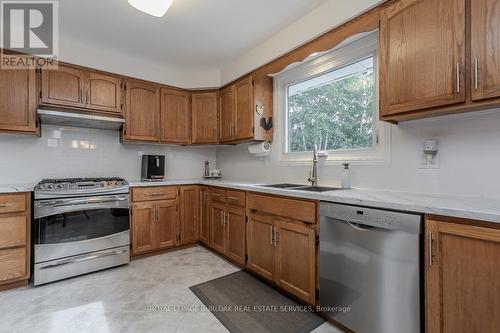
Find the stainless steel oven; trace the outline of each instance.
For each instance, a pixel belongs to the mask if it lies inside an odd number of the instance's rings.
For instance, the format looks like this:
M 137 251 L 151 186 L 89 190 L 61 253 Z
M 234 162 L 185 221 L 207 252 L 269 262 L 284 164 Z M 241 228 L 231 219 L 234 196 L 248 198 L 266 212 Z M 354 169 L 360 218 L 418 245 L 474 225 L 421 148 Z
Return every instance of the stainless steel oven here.
M 37 199 L 35 194 L 33 239 L 34 243 L 33 274 L 33 283 L 38 285 L 90 272 L 128 263 L 130 242 L 129 229 L 129 200 L 128 187 L 125 194 L 123 188 L 116 194 L 97 195 L 94 187 L 92 196 L 60 197 L 55 186 L 50 190 L 46 190 L 41 197 L 45 199 Z M 47 191 L 52 191 L 54 198 L 49 198 Z M 110 193 L 110 187 L 106 187 L 106 193 Z M 86 189 L 90 181 L 85 180 Z

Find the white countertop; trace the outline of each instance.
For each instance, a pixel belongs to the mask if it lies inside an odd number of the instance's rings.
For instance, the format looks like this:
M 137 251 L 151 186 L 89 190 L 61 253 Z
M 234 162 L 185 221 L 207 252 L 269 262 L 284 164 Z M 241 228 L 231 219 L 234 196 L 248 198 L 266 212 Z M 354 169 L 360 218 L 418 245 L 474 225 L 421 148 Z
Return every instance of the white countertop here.
M 0 193 L 16 193 L 27 192 L 31 192 L 33 191 L 36 184 L 30 183 L 26 184 L 0 184 Z
M 257 184 L 244 182 L 217 180 L 166 180 L 168 181 L 154 182 L 130 181 L 130 187 L 199 184 L 213 186 L 218 186 L 236 189 L 308 199 L 378 208 L 447 216 L 489 221 L 500 223 L 500 199 L 473 197 L 450 196 L 418 193 L 372 190 L 357 189 L 330 191 L 322 193 L 261 187 Z
M 404 211 L 427 214 L 431 214 L 488 221 L 500 223 L 500 199 L 473 197 L 452 196 L 418 193 L 389 191 L 356 189 L 331 191 L 319 193 L 295 190 L 288 190 L 262 187 L 255 183 L 232 181 L 196 179 L 192 180 L 168 180 L 157 182 L 148 182 L 133 180 L 129 182 L 131 187 L 165 186 L 197 184 L 222 187 L 300 198 L 378 208 Z M 0 184 L 0 193 L 16 193 L 33 191 L 36 184 L 10 184 L 6 185 Z

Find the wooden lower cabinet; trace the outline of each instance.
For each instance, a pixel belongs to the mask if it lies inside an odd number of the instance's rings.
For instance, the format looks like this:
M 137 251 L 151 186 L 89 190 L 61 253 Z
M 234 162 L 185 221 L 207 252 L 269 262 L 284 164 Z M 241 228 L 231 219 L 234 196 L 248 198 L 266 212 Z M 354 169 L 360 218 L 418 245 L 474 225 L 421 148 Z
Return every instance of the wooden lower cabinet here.
M 316 231 L 313 226 L 298 220 L 292 220 L 265 213 L 253 212 L 250 217 L 247 229 L 248 237 L 248 260 L 247 267 L 265 278 L 274 282 L 280 287 L 301 299 L 311 304 L 315 304 L 316 250 Z
M 210 246 L 210 229 L 211 231 L 210 224 L 210 210 L 208 196 L 209 198 L 209 188 L 204 186 L 200 186 L 200 198 L 199 213 L 200 221 L 199 225 L 200 231 L 200 240 L 204 245 Z
M 247 267 L 268 280 L 274 280 L 275 262 L 273 234 L 273 230 L 274 222 L 271 215 L 263 215 L 256 213 L 251 213 L 249 217 L 249 222 L 247 228 L 248 244 L 247 248 L 248 254 L 248 258 Z
M 169 200 L 164 200 L 156 202 L 156 207 L 157 213 L 155 230 L 157 239 L 155 244 L 156 248 L 161 249 L 169 248 L 174 246 L 179 245 L 178 228 L 177 222 L 178 210 L 178 205 L 177 200 L 173 199 Z
M 225 209 L 225 205 L 216 202 L 212 202 L 210 207 L 211 215 L 211 244 L 212 248 L 221 253 L 224 253 L 225 247 L 224 219 Z
M 246 256 L 246 210 L 244 207 L 228 206 L 226 208 L 226 215 L 224 223 L 226 235 L 225 254 L 230 258 L 242 265 L 245 265 L 246 261 L 245 254 Z
M 12 287 L 20 283 L 27 283 L 30 276 L 30 230 L 31 222 L 30 193 L 25 193 L 17 194 L 12 194 L 0 195 L 0 290 Z
M 140 202 L 132 204 L 131 209 L 131 221 L 132 229 L 131 227 L 132 236 L 131 234 L 132 242 L 132 254 L 137 254 L 147 252 L 155 249 L 154 239 L 156 211 L 155 202 Z
M 500 229 L 496 229 L 459 223 L 453 223 L 427 219 L 426 224 L 426 253 L 425 257 L 427 333 L 467 333 L 474 332 L 489 333 L 498 332 L 500 325 Z
M 199 233 L 199 188 L 196 184 L 192 186 L 182 186 L 180 189 L 180 237 L 181 245 L 197 242 L 200 240 Z

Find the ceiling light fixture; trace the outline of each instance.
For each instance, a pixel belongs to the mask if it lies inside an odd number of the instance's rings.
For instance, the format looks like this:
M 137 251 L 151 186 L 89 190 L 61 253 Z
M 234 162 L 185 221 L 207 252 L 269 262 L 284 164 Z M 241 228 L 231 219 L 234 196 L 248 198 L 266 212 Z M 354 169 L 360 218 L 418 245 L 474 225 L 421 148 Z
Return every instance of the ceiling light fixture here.
M 172 4 L 173 0 L 128 0 L 128 3 L 135 8 L 143 12 L 153 16 L 160 17 L 164 16 L 167 11 Z

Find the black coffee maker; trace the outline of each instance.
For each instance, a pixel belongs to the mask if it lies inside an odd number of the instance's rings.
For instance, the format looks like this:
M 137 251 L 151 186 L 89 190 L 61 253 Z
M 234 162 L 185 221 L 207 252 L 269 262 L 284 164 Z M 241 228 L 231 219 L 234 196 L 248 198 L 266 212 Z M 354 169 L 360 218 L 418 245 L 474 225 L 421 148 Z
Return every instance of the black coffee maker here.
M 165 156 L 161 155 L 142 155 L 142 165 L 141 176 L 142 180 L 147 181 L 160 181 L 164 179 L 165 175 Z

